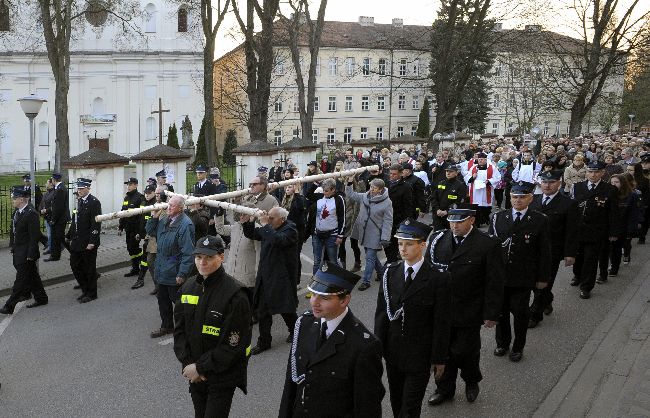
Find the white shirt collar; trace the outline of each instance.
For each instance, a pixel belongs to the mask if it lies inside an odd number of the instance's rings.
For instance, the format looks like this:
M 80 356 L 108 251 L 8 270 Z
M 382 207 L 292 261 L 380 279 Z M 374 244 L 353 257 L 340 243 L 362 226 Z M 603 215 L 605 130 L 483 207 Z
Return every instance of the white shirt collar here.
M 406 280 L 407 274 L 408 276 L 407 270 L 410 266 L 414 270 L 412 276 L 411 276 L 413 280 L 414 280 L 419 270 L 423 264 L 424 260 L 424 257 L 417 262 L 413 265 L 409 265 L 407 261 L 404 261 L 404 276 Z
M 600 183 L 600 179 L 599 181 L 594 183 L 590 181 L 588 181 L 589 188 L 591 189 L 593 184 L 596 188 L 599 184 Z
M 29 205 L 27 204 L 24 205 L 24 206 L 18 209 L 18 211 L 21 215 L 23 211 L 23 210 Z
M 470 234 L 473 229 L 473 224 L 471 227 L 470 225 L 470 230 L 464 235 L 462 236 L 464 240 L 469 234 Z M 456 238 L 456 236 L 455 234 L 454 236 L 452 232 L 453 237 Z
M 327 322 L 327 326 L 326 335 L 328 339 L 330 336 L 336 329 L 342 321 L 345 316 L 348 312 L 349 311 L 348 307 L 346 307 L 342 314 L 331 320 L 326 320 L 323 318 L 321 318 L 321 327 L 323 322 Z
M 542 204 L 545 200 L 546 202 L 547 197 L 549 198 L 548 201 L 549 202 L 553 200 L 555 196 L 559 193 L 559 188 L 554 194 L 550 195 L 543 194 L 542 197 Z
M 518 211 L 513 208 L 512 209 L 512 214 L 513 220 L 516 220 L 516 214 L 517 212 L 521 213 L 521 219 L 523 219 L 527 213 L 528 207 L 523 210 Z

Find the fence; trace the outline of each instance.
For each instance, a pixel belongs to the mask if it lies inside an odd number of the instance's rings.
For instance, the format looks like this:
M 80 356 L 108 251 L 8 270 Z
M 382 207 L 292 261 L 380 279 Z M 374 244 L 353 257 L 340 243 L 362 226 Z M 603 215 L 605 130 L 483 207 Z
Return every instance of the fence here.
M 227 186 L 227 191 L 234 191 L 243 188 L 241 180 L 243 177 L 243 169 L 247 166 L 240 161 L 235 165 L 222 165 L 218 166 L 221 182 Z M 192 171 L 188 171 L 186 174 L 186 187 L 187 193 L 191 193 L 196 182 L 196 173 Z

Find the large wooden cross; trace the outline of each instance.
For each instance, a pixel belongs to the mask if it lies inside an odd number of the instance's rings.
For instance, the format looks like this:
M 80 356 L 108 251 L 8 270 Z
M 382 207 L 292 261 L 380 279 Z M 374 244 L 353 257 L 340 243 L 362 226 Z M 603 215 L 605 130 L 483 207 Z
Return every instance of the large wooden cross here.
M 151 114 L 158 114 L 159 120 L 159 145 L 162 145 L 163 131 L 163 113 L 168 112 L 171 110 L 167 109 L 166 110 L 162 108 L 162 100 L 163 99 L 159 98 L 159 105 L 158 110 L 152 111 Z

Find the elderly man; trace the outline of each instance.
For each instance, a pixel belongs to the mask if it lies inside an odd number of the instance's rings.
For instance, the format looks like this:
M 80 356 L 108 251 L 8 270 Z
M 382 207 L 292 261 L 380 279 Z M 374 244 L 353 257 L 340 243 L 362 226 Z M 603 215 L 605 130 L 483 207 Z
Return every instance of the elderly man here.
M 151 333 L 151 338 L 157 338 L 172 333 L 174 328 L 173 315 L 173 305 L 176 301 L 179 286 L 183 284 L 192 271 L 194 245 L 194 226 L 191 220 L 183 211 L 185 204 L 185 199 L 180 196 L 173 196 L 169 201 L 166 217 L 160 219 L 161 211 L 153 211 L 151 217 L 147 222 L 146 227 L 147 234 L 156 237 L 157 245 L 157 254 L 155 263 L 156 279 L 158 286 L 157 297 L 162 324 L 159 329 Z
M 257 344 L 251 351 L 251 355 L 256 355 L 270 348 L 272 339 L 271 333 L 272 315 L 281 314 L 289 332 L 287 342 L 291 342 L 294 327 L 297 317 L 296 310 L 298 303 L 296 289 L 300 271 L 299 257 L 297 249 L 298 241 L 298 234 L 294 223 L 287 219 L 289 211 L 280 207 L 274 207 L 266 214 L 261 216 L 259 220 L 261 227 L 256 228 L 254 223 L 249 221 L 249 216 L 242 216 L 243 229 L 245 237 L 261 242 L 261 249 L 253 302 L 253 310 L 259 320 L 259 336 Z

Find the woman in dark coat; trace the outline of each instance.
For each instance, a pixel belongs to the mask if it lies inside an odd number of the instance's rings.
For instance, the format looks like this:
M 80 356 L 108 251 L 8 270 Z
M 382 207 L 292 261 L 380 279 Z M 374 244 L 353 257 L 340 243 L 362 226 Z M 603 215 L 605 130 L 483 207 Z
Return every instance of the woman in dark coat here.
M 611 268 L 609 274 L 611 276 L 616 276 L 618 272 L 621 261 L 621 254 L 625 264 L 629 263 L 631 251 L 631 239 L 637 235 L 643 219 L 641 196 L 639 192 L 635 190 L 628 177 L 630 175 L 622 174 L 615 174 L 610 178 L 610 183 L 618 189 L 619 205 L 619 213 L 624 227 L 621 234 L 616 241 L 611 242 L 611 246 L 610 260 Z

